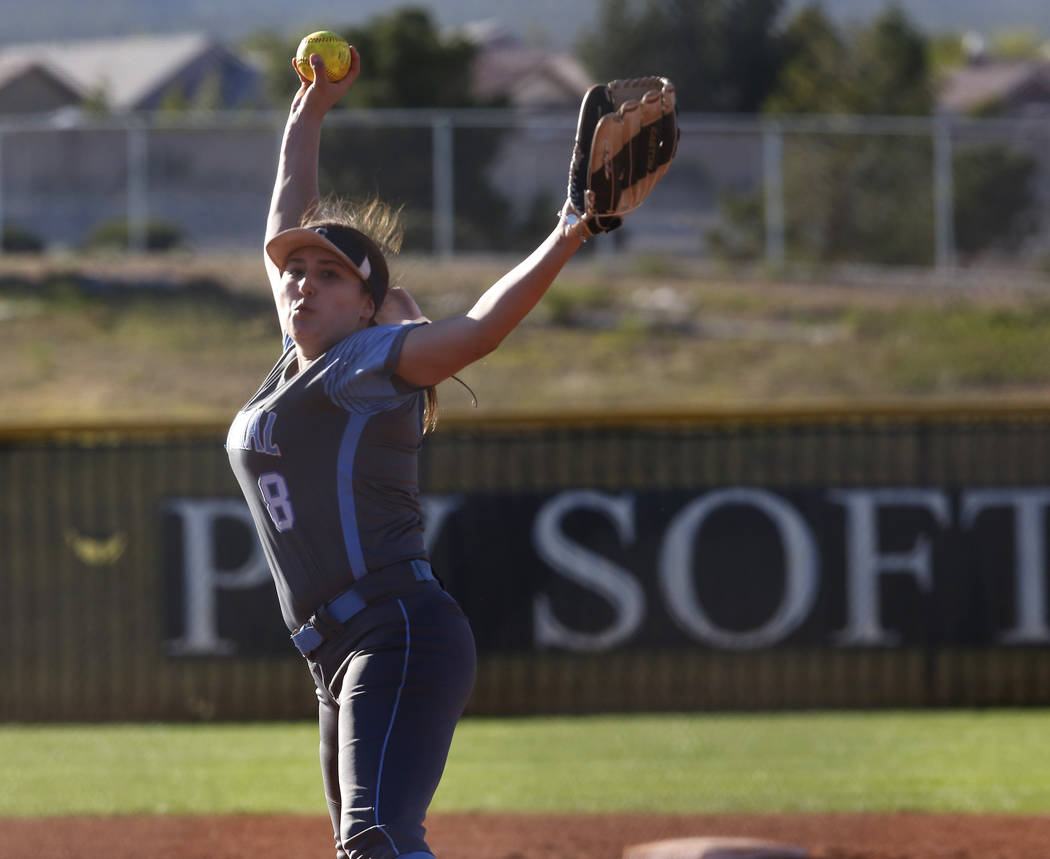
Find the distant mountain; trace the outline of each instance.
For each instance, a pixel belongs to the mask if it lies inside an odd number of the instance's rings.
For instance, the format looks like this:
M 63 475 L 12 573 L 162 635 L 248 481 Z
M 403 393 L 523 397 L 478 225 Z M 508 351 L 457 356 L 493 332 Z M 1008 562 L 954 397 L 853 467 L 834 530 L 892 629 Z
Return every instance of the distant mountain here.
M 567 47 L 596 25 L 602 0 L 403 0 L 314 0 L 298 5 L 281 0 L 51 0 L 31 4 L 24 0 L 0 0 L 0 15 L 6 24 L 0 30 L 0 43 L 114 36 L 128 34 L 203 31 L 231 41 L 265 29 L 287 34 L 290 42 L 313 29 L 343 27 L 361 24 L 400 5 L 422 5 L 430 8 L 438 25 L 450 27 L 485 19 L 495 19 L 527 39 L 548 41 L 552 46 Z M 1043 0 L 900 0 L 899 4 L 919 28 L 927 32 L 973 29 L 988 34 L 1005 29 L 1032 28 L 1050 37 L 1050 2 Z M 887 0 L 819 0 L 824 9 L 838 22 L 864 22 L 881 12 Z M 789 14 L 811 0 L 787 0 Z
M 0 15 L 6 24 L 0 30 L 0 43 L 100 37 L 133 34 L 203 31 L 231 41 L 265 29 L 288 34 L 290 41 L 318 28 L 335 29 L 362 24 L 399 6 L 426 6 L 439 26 L 450 27 L 485 19 L 496 19 L 525 38 L 548 40 L 551 45 L 569 46 L 586 26 L 590 27 L 600 6 L 599 0 L 483 0 L 353 0 L 313 0 L 299 5 L 282 0 L 163 0 L 48 0 L 44 3 L 27 3 L 23 0 L 0 0 Z

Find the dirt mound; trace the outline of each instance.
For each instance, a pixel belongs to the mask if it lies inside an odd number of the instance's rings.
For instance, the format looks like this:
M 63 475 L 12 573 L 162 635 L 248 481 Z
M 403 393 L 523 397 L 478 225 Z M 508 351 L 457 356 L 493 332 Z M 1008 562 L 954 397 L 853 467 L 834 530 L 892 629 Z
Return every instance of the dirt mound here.
M 570 815 L 451 813 L 433 815 L 428 822 L 429 841 L 441 859 L 619 859 L 627 845 L 662 839 L 709 836 L 764 838 L 800 845 L 815 859 L 1046 859 L 1050 837 L 1050 817 L 909 814 L 767 815 Z M 10 859 L 190 859 L 283 859 L 289 856 L 322 857 L 334 855 L 327 818 L 310 816 L 60 818 L 0 821 L 0 853 Z

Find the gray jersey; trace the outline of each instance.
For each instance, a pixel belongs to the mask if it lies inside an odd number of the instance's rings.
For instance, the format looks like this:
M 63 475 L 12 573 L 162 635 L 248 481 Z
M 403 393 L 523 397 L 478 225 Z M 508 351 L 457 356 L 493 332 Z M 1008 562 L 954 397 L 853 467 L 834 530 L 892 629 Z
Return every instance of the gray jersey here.
M 364 329 L 338 343 L 303 370 L 292 375 L 298 357 L 290 345 L 258 391 L 239 412 L 229 430 L 226 447 L 233 470 L 248 503 L 273 575 L 284 620 L 291 631 L 305 623 L 321 604 L 345 590 L 364 575 L 401 560 L 425 558 L 422 519 L 418 495 L 418 455 L 421 448 L 424 392 L 405 383 L 395 372 L 404 338 L 414 326 L 381 326 Z

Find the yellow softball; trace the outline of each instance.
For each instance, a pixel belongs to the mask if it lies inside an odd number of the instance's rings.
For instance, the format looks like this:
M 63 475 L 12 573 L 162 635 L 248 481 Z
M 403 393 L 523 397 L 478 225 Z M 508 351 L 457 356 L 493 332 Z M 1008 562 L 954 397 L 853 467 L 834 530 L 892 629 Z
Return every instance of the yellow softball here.
M 350 70 L 352 59 L 349 43 L 334 32 L 324 30 L 312 33 L 303 38 L 298 47 L 295 59 L 296 67 L 307 80 L 313 80 L 313 70 L 309 61 L 311 54 L 318 54 L 324 62 L 327 78 L 331 81 L 337 81 L 344 77 Z

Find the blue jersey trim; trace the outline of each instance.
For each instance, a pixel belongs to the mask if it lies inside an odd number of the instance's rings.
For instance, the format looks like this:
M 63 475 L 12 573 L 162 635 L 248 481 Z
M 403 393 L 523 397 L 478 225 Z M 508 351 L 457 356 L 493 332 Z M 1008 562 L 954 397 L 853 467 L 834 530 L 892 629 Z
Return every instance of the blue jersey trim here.
M 401 697 L 406 683 L 408 666 L 411 654 L 411 635 L 409 619 L 402 600 L 398 598 L 397 603 L 404 618 L 405 630 L 405 647 L 401 677 L 380 755 L 379 765 L 376 782 L 375 803 L 375 818 L 376 824 L 387 836 L 396 851 L 396 846 L 385 830 L 384 825 L 381 821 L 380 808 L 380 797 L 385 759 L 393 727 L 398 713 Z
M 391 409 L 404 401 L 404 396 L 416 389 L 400 390 L 394 381 L 400 353 L 405 337 L 414 326 L 399 326 L 387 325 L 363 329 L 344 339 L 328 350 L 323 384 L 325 392 L 331 401 L 348 411 L 375 412 Z
M 359 579 L 368 573 L 365 561 L 357 522 L 353 480 L 355 456 L 359 442 L 370 416 L 366 414 L 350 413 L 339 449 L 337 464 L 337 487 L 340 519 L 347 558 L 354 580 Z

